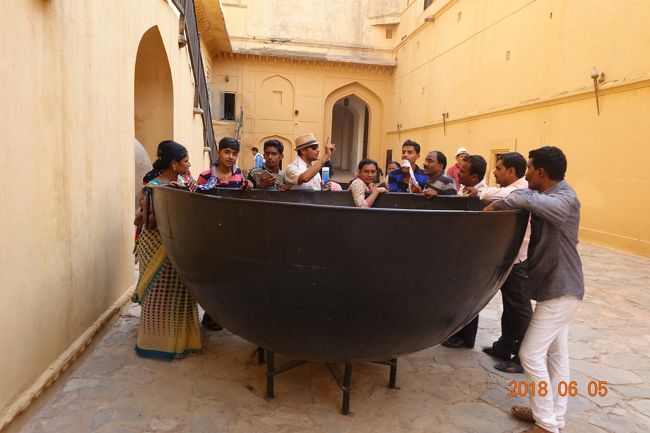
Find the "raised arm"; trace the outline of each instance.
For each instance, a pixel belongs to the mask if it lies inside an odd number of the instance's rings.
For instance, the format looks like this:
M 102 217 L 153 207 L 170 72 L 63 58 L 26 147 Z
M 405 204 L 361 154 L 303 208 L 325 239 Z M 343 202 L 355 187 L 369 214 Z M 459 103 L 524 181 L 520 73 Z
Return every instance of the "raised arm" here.
M 300 185 L 301 184 L 308 182 L 318 174 L 327 160 L 319 159 L 311 164 L 305 171 L 298 175 L 296 184 Z

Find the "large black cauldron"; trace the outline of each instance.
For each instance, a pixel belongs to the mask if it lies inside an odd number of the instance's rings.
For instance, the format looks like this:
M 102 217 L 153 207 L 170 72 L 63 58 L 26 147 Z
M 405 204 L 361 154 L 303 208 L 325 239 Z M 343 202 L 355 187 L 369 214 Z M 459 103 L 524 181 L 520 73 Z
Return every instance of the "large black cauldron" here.
M 440 342 L 471 320 L 491 299 L 509 272 L 523 237 L 528 215 L 520 211 L 480 212 L 483 206 L 477 199 L 452 197 L 431 199 L 405 194 L 382 194 L 371 209 L 356 209 L 348 192 L 291 192 L 215 190 L 205 193 L 193 193 L 169 187 L 154 187 L 154 204 L 158 225 L 170 257 L 188 288 L 202 306 L 230 331 L 264 348 L 306 360 L 327 362 L 387 359 L 429 347 Z

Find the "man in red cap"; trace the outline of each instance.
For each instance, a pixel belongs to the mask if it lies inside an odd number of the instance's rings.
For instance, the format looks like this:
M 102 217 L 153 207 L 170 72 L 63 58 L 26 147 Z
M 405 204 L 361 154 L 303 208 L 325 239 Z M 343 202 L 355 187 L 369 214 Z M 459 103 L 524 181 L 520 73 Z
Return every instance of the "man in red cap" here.
M 460 170 L 461 165 L 465 157 L 469 156 L 468 150 L 464 147 L 459 147 L 456 153 L 455 158 L 457 162 L 447 170 L 447 175 L 453 179 L 456 185 L 457 190 L 460 190 L 460 183 L 458 173 Z

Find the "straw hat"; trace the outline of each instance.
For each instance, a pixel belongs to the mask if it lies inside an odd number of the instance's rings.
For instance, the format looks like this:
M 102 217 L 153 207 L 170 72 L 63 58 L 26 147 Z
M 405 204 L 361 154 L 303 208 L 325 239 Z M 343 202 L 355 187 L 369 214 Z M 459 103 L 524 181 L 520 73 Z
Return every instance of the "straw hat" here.
M 296 138 L 295 141 L 295 150 L 298 150 L 315 144 L 318 145 L 319 143 L 316 139 L 313 133 L 307 133 Z

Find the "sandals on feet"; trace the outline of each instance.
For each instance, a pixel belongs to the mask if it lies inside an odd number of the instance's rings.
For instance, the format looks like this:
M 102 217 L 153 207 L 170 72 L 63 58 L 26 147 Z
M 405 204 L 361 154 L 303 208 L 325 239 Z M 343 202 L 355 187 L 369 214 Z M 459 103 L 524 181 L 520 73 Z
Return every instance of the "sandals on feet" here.
M 527 422 L 534 423 L 534 420 L 531 408 L 522 406 L 513 406 L 511 409 L 511 413 L 517 418 L 523 421 Z

